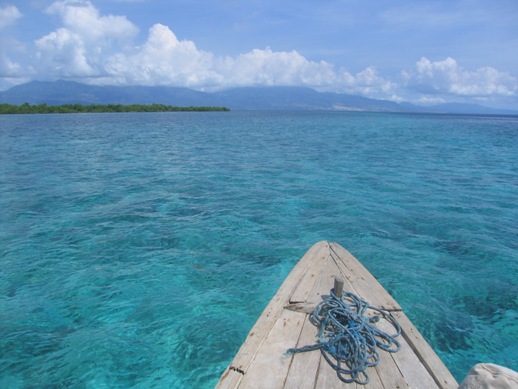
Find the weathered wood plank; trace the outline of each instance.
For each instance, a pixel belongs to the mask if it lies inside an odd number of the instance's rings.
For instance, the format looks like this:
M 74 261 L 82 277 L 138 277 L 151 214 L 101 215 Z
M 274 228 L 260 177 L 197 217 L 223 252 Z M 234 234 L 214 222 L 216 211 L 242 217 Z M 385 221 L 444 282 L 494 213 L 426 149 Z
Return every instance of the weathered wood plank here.
M 403 336 L 409 345 L 440 388 L 449 389 L 454 389 L 458 387 L 458 384 L 455 379 L 434 351 L 413 324 L 403 312 L 395 312 L 393 313 L 403 330 Z
M 411 388 L 421 388 L 425 389 L 439 388 L 433 378 L 424 366 L 419 358 L 413 351 L 411 347 L 403 336 L 400 336 L 395 339 L 402 345 L 397 353 L 388 353 L 380 350 L 380 355 L 384 358 L 391 357 L 394 361 L 405 380 Z M 392 324 L 387 321 L 382 319 L 375 325 L 381 330 L 389 334 L 394 333 L 394 328 Z M 403 331 L 407 330 L 405 327 Z
M 308 302 L 308 297 L 324 268 L 323 264 L 329 255 L 329 242 L 320 242 L 316 248 L 312 262 L 310 263 L 302 277 L 294 292 L 290 297 L 290 303 Z
M 370 368 L 369 372 L 370 380 L 368 385 L 357 385 L 357 389 L 365 388 L 372 389 L 388 389 L 389 387 L 384 385 L 378 371 L 374 368 Z
M 286 380 L 287 374 L 291 364 L 293 356 L 286 353 L 287 350 L 297 344 L 304 322 L 305 316 L 299 313 L 287 310 L 284 310 L 276 322 L 261 348 L 255 356 L 249 368 L 245 373 L 243 378 L 240 383 L 240 387 L 261 389 L 282 388 Z
M 405 340 L 401 340 L 401 347 L 399 351 L 390 355 L 396 364 L 399 370 L 410 388 L 420 388 L 427 389 L 438 388 L 438 387 L 433 378 L 425 368 L 421 362 L 412 351 L 410 346 L 406 342 Z
M 216 387 L 219 388 L 238 388 L 241 381 L 244 375 L 243 372 L 235 370 L 231 367 L 230 367 L 225 370 L 218 383 Z
M 322 264 L 323 266 L 322 271 L 319 276 L 314 285 L 307 298 L 307 302 L 316 305 L 320 303 L 325 297 L 329 295 L 330 290 L 333 286 L 335 277 L 339 271 L 334 260 L 330 257 L 329 252 Z
M 400 389 L 409 388 L 408 384 L 405 380 L 398 368 L 395 362 L 391 357 L 390 354 L 380 350 L 381 355 L 379 364 L 374 367 L 377 372 L 379 377 L 382 377 L 382 382 L 384 387 L 389 388 Z M 368 369 L 370 376 L 371 374 L 372 368 Z
M 407 389 L 411 388 L 402 376 L 398 373 L 397 369 L 393 370 L 394 367 L 397 367 L 392 359 L 390 358 L 382 362 L 374 368 L 377 374 L 378 378 L 383 376 L 381 388 Z M 369 385 L 365 385 L 366 388 L 371 389 L 371 383 L 367 384 Z M 369 372 L 370 376 L 372 377 L 373 373 Z M 425 389 L 431 389 L 430 387 Z
M 321 354 L 319 351 L 320 359 L 319 371 L 317 381 L 315 387 L 317 389 L 356 389 L 357 387 L 356 383 L 345 383 L 340 380 L 337 376 L 336 372 L 329 364 Z
M 310 389 L 314 388 L 317 377 L 321 354 L 317 351 L 313 352 L 307 352 L 294 354 L 293 359 L 284 388 L 285 389 Z M 296 347 L 301 347 L 316 343 L 316 328 L 309 320 L 308 315 L 305 315 L 304 324 L 300 337 L 297 343 Z

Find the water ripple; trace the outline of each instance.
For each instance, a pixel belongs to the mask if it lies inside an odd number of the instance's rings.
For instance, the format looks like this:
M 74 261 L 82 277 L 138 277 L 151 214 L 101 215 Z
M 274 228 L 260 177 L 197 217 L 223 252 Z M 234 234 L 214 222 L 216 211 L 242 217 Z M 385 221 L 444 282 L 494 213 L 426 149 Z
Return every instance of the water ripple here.
M 0 387 L 19 388 L 29 387 L 164 388 L 213 387 L 264 307 L 297 260 L 314 242 L 325 239 L 339 242 L 357 256 L 391 292 L 460 381 L 474 362 L 495 362 L 518 370 L 518 279 L 517 241 L 518 231 L 518 118 L 498 117 L 302 112 L 204 113 L 7 116 L 0 117 L 0 261 Z

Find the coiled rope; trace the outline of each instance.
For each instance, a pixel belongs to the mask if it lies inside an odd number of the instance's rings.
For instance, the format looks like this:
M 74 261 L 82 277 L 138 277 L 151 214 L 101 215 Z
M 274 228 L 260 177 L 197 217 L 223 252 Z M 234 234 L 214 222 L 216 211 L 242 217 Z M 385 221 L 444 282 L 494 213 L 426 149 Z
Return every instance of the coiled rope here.
M 336 370 L 338 378 L 345 383 L 355 382 L 364 385 L 371 379 L 366 371 L 367 367 L 375 366 L 381 361 L 377 348 L 391 353 L 399 351 L 400 345 L 395 338 L 401 334 L 401 328 L 393 316 L 389 312 L 373 306 L 353 293 L 344 291 L 341 298 L 337 297 L 332 289 L 329 296 L 316 306 L 310 317 L 310 321 L 318 328 L 318 344 L 289 349 L 287 353 L 300 353 L 319 349 L 328 363 Z M 387 320 L 395 329 L 395 334 L 388 334 L 380 330 L 374 325 L 381 318 Z M 369 318 L 365 314 L 367 310 L 376 311 L 376 315 Z

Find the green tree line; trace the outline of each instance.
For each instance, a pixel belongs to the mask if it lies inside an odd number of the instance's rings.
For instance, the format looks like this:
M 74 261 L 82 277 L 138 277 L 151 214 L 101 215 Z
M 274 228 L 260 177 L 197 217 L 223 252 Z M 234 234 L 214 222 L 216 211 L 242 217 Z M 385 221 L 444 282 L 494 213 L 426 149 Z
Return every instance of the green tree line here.
M 19 105 L 5 104 L 0 104 L 0 114 L 38 114 L 61 113 L 98 113 L 121 112 L 169 112 L 192 111 L 229 111 L 230 109 L 225 107 L 203 106 L 190 106 L 184 107 L 159 104 L 131 104 L 127 105 L 121 104 L 93 104 L 89 105 L 75 104 L 53 105 L 42 104 L 34 105 L 26 103 Z

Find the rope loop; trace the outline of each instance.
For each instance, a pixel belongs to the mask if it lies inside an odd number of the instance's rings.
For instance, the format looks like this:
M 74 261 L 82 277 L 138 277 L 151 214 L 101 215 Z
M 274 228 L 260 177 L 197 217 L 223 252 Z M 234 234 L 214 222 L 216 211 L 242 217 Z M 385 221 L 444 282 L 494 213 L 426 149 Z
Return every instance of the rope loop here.
M 376 366 L 380 360 L 378 349 L 393 353 L 399 350 L 400 344 L 395 338 L 401 334 L 401 327 L 389 312 L 373 306 L 353 293 L 344 291 L 341 298 L 337 297 L 332 289 L 329 296 L 317 305 L 310 316 L 311 323 L 318 327 L 317 343 L 299 348 L 294 348 L 287 350 L 290 354 L 310 351 L 319 349 L 327 362 L 336 370 L 338 378 L 345 383 L 355 382 L 364 385 L 371 379 L 366 371 L 368 367 Z M 388 321 L 394 327 L 395 333 L 388 334 L 378 329 L 375 324 L 381 319 Z M 371 317 L 366 316 L 367 310 L 375 311 L 375 315 Z

